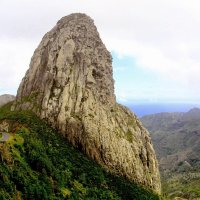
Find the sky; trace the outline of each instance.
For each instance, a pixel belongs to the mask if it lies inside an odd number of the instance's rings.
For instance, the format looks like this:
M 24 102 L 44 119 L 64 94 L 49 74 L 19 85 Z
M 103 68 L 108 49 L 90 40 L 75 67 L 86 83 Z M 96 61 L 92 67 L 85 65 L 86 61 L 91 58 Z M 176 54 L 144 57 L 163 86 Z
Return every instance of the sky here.
M 115 83 L 115 93 L 118 101 L 125 104 L 130 103 L 186 103 L 199 104 L 200 100 L 200 0 L 139 0 L 108 0 L 58 0 L 54 1 L 46 0 L 0 0 L 0 23 L 1 27 L 0 36 L 0 95 L 5 93 L 16 94 L 20 82 L 29 66 L 30 61 L 34 51 L 45 33 L 51 29 L 61 17 L 77 12 L 85 13 L 93 18 L 102 39 L 104 43 L 113 56 L 113 67 Z

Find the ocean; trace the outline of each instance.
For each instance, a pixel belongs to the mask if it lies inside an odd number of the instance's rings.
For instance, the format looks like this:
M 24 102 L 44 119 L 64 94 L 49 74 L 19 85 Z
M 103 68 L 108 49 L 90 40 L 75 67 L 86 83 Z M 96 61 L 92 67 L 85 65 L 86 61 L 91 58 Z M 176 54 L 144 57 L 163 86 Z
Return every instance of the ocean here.
M 157 104 L 156 103 L 152 104 L 126 104 L 125 106 L 129 108 L 132 111 L 139 117 L 141 117 L 145 115 L 147 115 L 164 112 L 186 112 L 195 107 L 200 108 L 200 104 L 175 104 L 171 103 L 169 104 L 165 103 L 161 103 Z

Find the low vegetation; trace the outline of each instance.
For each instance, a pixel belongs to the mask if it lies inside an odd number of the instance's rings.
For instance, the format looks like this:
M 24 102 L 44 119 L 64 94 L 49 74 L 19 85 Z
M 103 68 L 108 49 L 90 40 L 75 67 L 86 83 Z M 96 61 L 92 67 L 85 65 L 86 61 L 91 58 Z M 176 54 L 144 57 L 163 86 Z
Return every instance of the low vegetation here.
M 163 190 L 164 195 L 170 197 L 168 198 L 172 199 L 175 197 L 180 197 L 186 199 L 199 199 L 200 195 L 200 174 L 199 172 L 191 171 L 190 172 L 186 172 L 178 173 L 176 172 L 168 174 L 168 176 L 169 177 L 163 176 L 162 180 Z
M 19 112 L 18 113 L 9 111 L 9 104 L 0 109 L 0 122 L 5 119 L 10 125 L 12 135 L 7 142 L 0 142 L 0 200 L 18 200 L 23 199 L 36 200 L 58 200 L 67 199 L 76 200 L 80 199 L 95 200 L 104 200 L 109 199 L 118 200 L 122 199 L 127 200 L 131 199 L 138 200 L 157 200 L 161 198 L 159 196 L 135 184 L 130 182 L 123 178 L 114 176 L 107 172 L 94 162 L 73 147 L 53 129 L 49 127 L 45 121 L 38 118 L 32 113 L 27 111 Z

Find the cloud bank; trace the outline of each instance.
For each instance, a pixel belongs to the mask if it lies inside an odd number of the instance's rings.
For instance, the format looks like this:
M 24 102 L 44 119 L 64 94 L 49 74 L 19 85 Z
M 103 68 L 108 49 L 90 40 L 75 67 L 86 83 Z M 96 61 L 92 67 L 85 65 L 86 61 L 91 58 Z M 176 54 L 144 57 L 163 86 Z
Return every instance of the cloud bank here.
M 103 40 L 109 50 L 115 52 L 119 57 L 130 56 L 134 58 L 138 67 L 152 71 L 164 81 L 174 84 L 174 88 L 169 88 L 165 95 L 168 100 L 175 94 L 180 94 L 178 98 L 183 99 L 187 96 L 191 96 L 191 100 L 200 101 L 199 92 L 200 94 L 200 80 L 199 76 L 200 72 L 200 41 L 199 37 L 200 33 L 200 2 L 197 0 L 190 1 L 186 0 L 170 0 L 166 1 L 154 0 L 150 1 L 146 0 L 120 0 L 116 1 L 112 0 L 108 1 L 86 0 L 60 0 L 56 1 L 40 0 L 1 0 L 0 5 L 0 23 L 2 28 L 0 34 L 0 93 L 8 92 L 15 94 L 18 86 L 27 69 L 34 50 L 44 34 L 51 29 L 60 18 L 73 12 L 85 12 L 93 18 Z M 146 88 L 137 88 L 139 97 L 147 93 Z M 130 98 L 134 90 L 134 86 L 132 91 L 127 92 L 123 95 L 126 99 Z M 122 89 L 116 88 L 117 95 Z M 164 94 L 157 92 L 156 96 Z M 162 87 L 158 90 L 162 90 Z

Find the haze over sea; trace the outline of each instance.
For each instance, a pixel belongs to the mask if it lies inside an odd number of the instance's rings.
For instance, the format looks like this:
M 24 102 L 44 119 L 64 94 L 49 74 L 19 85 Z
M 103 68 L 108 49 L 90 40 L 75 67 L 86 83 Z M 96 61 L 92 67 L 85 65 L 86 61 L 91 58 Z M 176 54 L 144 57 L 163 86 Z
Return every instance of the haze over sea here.
M 128 104 L 124 105 L 131 109 L 138 117 L 141 117 L 147 115 L 164 112 L 186 112 L 195 107 L 200 108 L 200 104 L 186 104 L 168 103 L 161 103 L 155 104 L 157 103 L 154 103 L 150 104 Z

